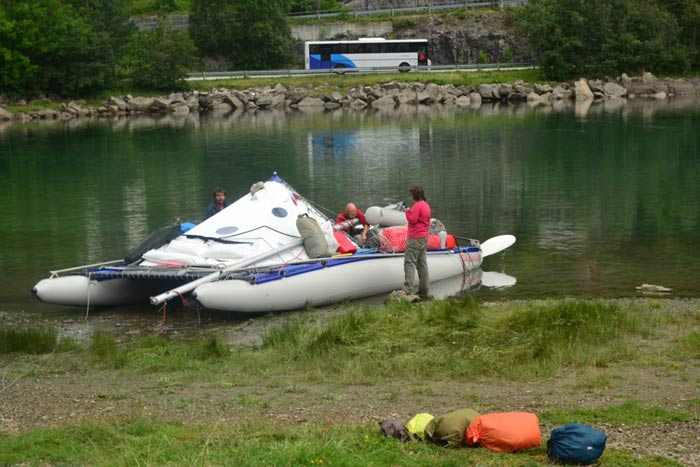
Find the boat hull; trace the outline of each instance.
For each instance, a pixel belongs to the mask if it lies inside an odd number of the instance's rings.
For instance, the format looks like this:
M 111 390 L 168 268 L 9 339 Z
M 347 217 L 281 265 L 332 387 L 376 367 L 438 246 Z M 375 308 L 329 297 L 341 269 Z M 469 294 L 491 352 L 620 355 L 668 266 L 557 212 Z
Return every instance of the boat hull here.
M 404 255 L 388 255 L 380 257 L 353 261 L 326 267 L 264 283 L 253 283 L 243 280 L 223 280 L 201 285 L 194 290 L 193 295 L 205 308 L 216 310 L 250 313 L 293 310 L 313 306 L 320 306 L 387 293 L 401 288 L 404 283 Z M 467 273 L 479 268 L 481 264 L 481 252 L 477 249 L 469 252 L 428 252 L 428 266 L 431 282 L 440 281 Z
M 60 305 L 73 306 L 87 306 L 89 301 L 90 306 L 117 306 L 141 303 L 147 303 L 150 296 L 163 290 L 163 284 L 152 281 L 143 281 L 121 278 L 102 280 L 94 280 L 82 275 L 70 275 L 66 276 L 44 279 L 37 283 L 32 290 L 35 296 L 43 302 Z

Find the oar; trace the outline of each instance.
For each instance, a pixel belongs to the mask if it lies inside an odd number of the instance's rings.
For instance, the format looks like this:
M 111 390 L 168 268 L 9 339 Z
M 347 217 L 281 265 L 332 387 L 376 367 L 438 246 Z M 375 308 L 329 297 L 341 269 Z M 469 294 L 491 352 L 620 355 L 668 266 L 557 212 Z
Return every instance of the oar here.
M 492 255 L 504 250 L 513 245 L 516 241 L 516 237 L 512 235 L 502 235 L 493 237 L 481 243 L 480 247 L 482 251 L 482 258 Z

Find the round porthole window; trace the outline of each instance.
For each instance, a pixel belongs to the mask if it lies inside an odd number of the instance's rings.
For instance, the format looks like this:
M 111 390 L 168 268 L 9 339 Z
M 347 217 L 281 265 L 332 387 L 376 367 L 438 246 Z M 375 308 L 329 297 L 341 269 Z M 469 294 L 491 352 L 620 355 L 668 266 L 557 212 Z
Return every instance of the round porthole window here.
M 276 207 L 272 209 L 272 213 L 274 216 L 282 218 L 287 216 L 287 214 L 288 214 L 286 209 L 280 207 Z
M 232 226 L 225 226 L 227 227 L 223 227 L 216 230 L 216 234 L 221 235 L 230 235 L 234 233 L 238 230 L 238 227 Z

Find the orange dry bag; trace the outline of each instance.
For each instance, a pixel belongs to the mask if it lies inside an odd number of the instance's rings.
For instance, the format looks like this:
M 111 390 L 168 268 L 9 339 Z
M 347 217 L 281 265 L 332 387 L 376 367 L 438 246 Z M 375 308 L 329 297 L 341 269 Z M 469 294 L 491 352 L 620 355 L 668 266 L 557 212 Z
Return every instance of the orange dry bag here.
M 522 412 L 511 412 L 507 413 L 494 413 L 478 416 L 472 421 L 466 431 L 467 445 L 480 445 L 496 452 L 512 452 L 539 447 L 541 443 L 541 435 L 538 418 L 535 414 Z
M 357 251 L 357 247 L 353 241 L 349 238 L 347 234 L 341 231 L 334 231 L 334 237 L 338 245 L 337 252 L 341 254 L 353 254 Z

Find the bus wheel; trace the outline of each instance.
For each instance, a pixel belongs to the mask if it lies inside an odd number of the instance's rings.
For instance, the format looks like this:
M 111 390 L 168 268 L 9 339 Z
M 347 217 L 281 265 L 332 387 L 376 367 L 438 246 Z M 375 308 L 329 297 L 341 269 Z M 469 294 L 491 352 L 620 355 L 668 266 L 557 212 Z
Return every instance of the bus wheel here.
M 399 66 L 398 68 L 399 72 L 406 72 L 410 71 L 410 64 L 406 62 L 402 62 Z
M 346 73 L 346 65 L 342 64 L 335 64 L 334 67 L 334 73 L 338 74 L 342 74 Z

